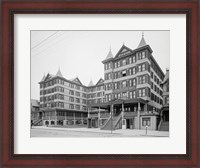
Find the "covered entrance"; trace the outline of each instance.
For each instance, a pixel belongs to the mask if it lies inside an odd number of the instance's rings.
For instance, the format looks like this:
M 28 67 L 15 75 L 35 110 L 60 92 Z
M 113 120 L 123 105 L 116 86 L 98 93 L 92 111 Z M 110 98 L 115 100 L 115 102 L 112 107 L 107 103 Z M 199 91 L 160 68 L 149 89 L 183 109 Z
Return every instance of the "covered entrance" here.
M 129 129 L 134 129 L 135 128 L 134 125 L 134 118 L 130 118 L 132 119 L 126 119 L 126 128 Z
M 98 128 L 98 118 L 88 118 L 88 128 Z

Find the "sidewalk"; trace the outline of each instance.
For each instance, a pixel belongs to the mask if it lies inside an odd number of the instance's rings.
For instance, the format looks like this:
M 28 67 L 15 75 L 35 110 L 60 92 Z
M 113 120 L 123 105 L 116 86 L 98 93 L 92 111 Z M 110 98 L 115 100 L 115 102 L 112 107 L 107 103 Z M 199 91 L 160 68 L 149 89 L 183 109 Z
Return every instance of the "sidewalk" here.
M 169 137 L 169 132 L 167 131 L 159 131 L 147 130 L 147 134 L 146 135 L 146 130 L 130 129 L 120 129 L 112 131 L 112 134 L 120 135 L 124 137 L 128 136 L 145 137 Z M 35 126 L 31 128 L 34 129 L 38 129 L 55 130 L 68 131 L 77 132 L 81 132 L 81 133 L 85 132 L 98 133 L 111 134 L 111 130 L 102 130 L 99 128 L 71 128 L 53 127 L 39 126 Z

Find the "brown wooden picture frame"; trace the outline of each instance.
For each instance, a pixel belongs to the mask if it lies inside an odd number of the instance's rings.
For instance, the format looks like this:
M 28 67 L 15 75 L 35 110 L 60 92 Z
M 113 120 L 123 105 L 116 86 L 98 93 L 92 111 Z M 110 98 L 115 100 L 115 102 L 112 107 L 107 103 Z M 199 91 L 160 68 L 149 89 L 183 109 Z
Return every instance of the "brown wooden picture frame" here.
M 19 1 L 11 0 L 3 0 L 1 2 L 1 55 L 0 60 L 1 64 L 0 77 L 1 82 L 0 91 L 1 118 L 0 122 L 1 128 L 1 167 L 33 167 L 37 166 L 52 167 L 140 167 L 172 167 L 200 167 L 200 122 L 199 107 L 198 103 L 199 99 L 199 89 L 198 85 L 199 81 L 199 48 L 198 50 L 199 44 L 199 4 L 198 0 L 193 0 L 189 1 L 185 0 L 168 0 L 164 1 L 158 0 L 154 1 L 150 0 L 148 1 L 144 0 L 140 1 L 134 0 L 128 0 L 124 1 L 120 0 L 114 1 L 113 0 L 103 1 L 98 0 L 92 1 L 84 1 L 77 0 L 73 1 L 40 0 L 23 0 Z M 14 154 L 14 14 L 76 14 L 84 14 L 166 14 L 186 14 L 187 19 L 186 28 L 187 33 L 186 34 L 187 43 L 186 52 L 186 97 L 187 97 L 186 112 L 187 116 L 186 131 L 186 154 L 85 154 L 87 155 L 75 154 Z

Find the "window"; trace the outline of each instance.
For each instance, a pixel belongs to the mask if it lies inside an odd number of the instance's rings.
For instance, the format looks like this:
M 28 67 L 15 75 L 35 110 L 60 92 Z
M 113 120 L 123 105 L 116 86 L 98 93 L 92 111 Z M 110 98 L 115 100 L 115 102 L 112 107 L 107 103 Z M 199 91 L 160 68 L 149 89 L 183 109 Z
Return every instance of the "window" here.
M 132 62 L 132 57 L 129 57 L 129 64 L 133 63 Z
M 111 74 L 109 72 L 108 76 L 108 80 L 111 79 Z
M 139 92 L 139 97 L 143 96 L 140 94 L 142 94 L 140 89 Z
M 70 95 L 74 95 L 74 91 L 70 90 L 69 93 Z
M 129 85 L 131 88 L 133 81 L 132 80 L 133 79 L 129 80 Z
M 122 83 L 122 87 L 125 88 L 126 87 L 126 83 L 128 82 L 124 81 Z
M 130 67 L 129 71 L 129 75 L 132 75 L 132 69 Z
M 118 67 L 120 67 L 120 61 L 118 61 Z
M 121 97 L 121 94 L 119 92 L 118 94 L 118 99 L 122 98 Z
M 123 92 L 122 95 L 123 98 L 127 98 L 127 92 Z
M 154 87 L 153 81 L 151 84 L 151 89 L 155 88 Z
M 141 72 L 141 65 L 139 65 L 138 68 L 138 72 Z
M 118 89 L 117 84 L 116 82 L 114 85 L 114 89 Z
M 80 92 L 76 92 L 76 96 L 79 96 L 80 98 Z
M 129 98 L 132 99 L 133 97 L 133 92 L 129 92 Z
M 117 62 L 115 62 L 114 65 L 115 68 L 117 68 Z
M 109 94 L 108 97 L 108 101 L 112 100 L 111 99 L 111 94 Z
M 74 102 L 74 98 L 73 97 L 69 97 L 69 100 L 70 102 Z
M 142 71 L 145 71 L 145 64 L 143 64 L 142 67 Z
M 146 76 L 143 76 L 142 79 L 142 83 L 145 83 L 146 81 Z
M 76 103 L 80 103 L 80 99 L 78 98 L 76 98 Z
M 156 83 L 157 79 L 156 75 L 154 75 L 154 76 L 154 80 Z
M 138 84 L 142 84 L 142 77 L 141 76 L 137 78 L 140 80 L 138 80 Z
M 108 69 L 112 68 L 111 67 L 111 63 L 108 63 Z
M 143 60 L 146 56 L 145 57 L 145 52 L 142 52 L 142 58 Z
M 134 77 L 133 82 L 133 86 L 137 85 L 136 84 L 136 79 Z
M 125 77 L 126 75 L 126 70 L 122 71 L 122 76 Z
M 85 104 L 86 104 L 86 100 L 84 99 L 82 99 L 82 103 Z
M 133 63 L 136 62 L 135 55 L 133 58 Z
M 136 91 L 133 91 L 133 98 L 136 98 Z
M 133 74 L 137 73 L 136 72 L 136 68 L 133 68 Z
M 152 70 L 151 72 L 151 77 L 153 80 L 153 75 L 154 77 Z
M 142 126 L 151 126 L 150 119 L 150 117 L 146 118 L 142 118 Z
M 122 60 L 122 66 L 125 66 L 126 64 L 126 59 Z
M 142 96 L 145 96 L 145 89 L 142 89 Z
M 76 105 L 76 109 L 79 110 L 80 110 L 80 105 Z
M 105 64 L 104 67 L 105 70 L 107 70 L 107 64 Z

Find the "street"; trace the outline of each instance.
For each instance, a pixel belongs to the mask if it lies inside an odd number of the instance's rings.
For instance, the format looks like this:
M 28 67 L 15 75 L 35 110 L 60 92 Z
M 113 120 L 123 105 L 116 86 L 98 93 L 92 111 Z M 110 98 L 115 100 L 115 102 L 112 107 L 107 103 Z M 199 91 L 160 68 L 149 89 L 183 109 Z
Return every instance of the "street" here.
M 68 128 L 56 127 L 52 127 L 36 126 L 31 129 L 31 137 L 169 137 L 169 132 L 165 131 L 154 131 L 148 130 L 146 135 L 146 131 L 144 130 L 129 129 L 123 130 L 122 129 L 116 130 L 111 132 L 110 130 L 101 130 L 98 128 L 90 128 L 92 129 L 84 128 Z

